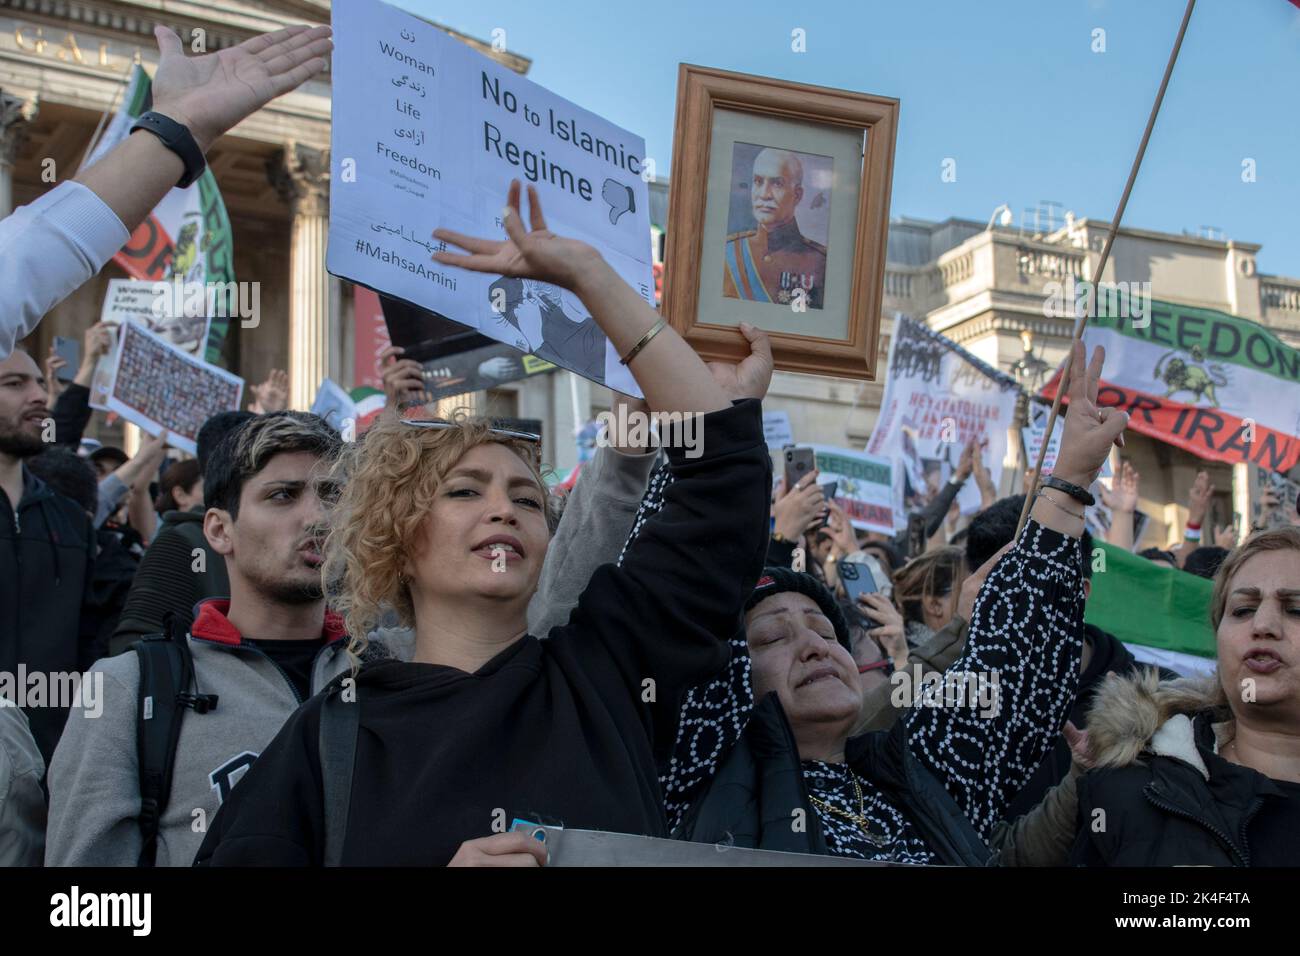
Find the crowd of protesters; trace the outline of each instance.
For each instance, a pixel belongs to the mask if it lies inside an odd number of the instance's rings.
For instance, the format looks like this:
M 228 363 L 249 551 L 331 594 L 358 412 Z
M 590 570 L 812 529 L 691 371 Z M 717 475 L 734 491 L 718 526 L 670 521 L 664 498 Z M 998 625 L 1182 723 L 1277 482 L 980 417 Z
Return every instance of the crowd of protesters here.
M 702 440 L 689 456 L 673 426 L 643 446 L 610 434 L 560 507 L 544 482 L 538 438 L 483 418 L 433 419 L 412 397 L 421 383 L 417 363 L 391 355 L 386 413 L 353 442 L 310 413 L 288 410 L 283 372 L 258 387 L 253 409 L 213 416 L 198 435 L 196 457 L 168 461 L 165 434 L 146 439 L 134 456 L 85 439 L 93 364 L 112 344 L 103 325 L 86 330 L 83 366 L 66 386 L 18 345 L 45 312 L 94 273 L 181 173 L 177 158 L 152 136 L 133 136 L 79 178 L 0 223 L 1 275 L 23 256 L 45 257 L 0 327 L 0 673 L 83 674 L 77 701 L 0 701 L 0 864 L 92 866 L 546 865 L 545 825 L 901 864 L 1041 866 L 1300 865 L 1300 519 L 1238 539 L 1234 529 L 1203 529 L 1213 488 L 1203 472 L 1192 487 L 1182 546 L 1141 556 L 1214 581 L 1209 616 L 1217 641 L 1217 674 L 1198 680 L 1140 663 L 1117 637 L 1085 621 L 1095 553 L 1084 512 L 1096 477 L 1123 437 L 1127 415 L 1095 404 L 1103 356 L 1075 345 L 1062 443 L 1050 478 L 1021 495 L 998 499 L 976 443 L 898 536 L 858 531 L 811 474 L 775 483 L 760 413 L 773 370 L 767 335 L 742 324 L 750 355 L 738 364 L 705 363 L 588 245 L 550 232 L 535 191 L 510 187 L 502 241 L 440 231 L 442 265 L 559 285 L 576 295 L 633 373 L 645 399 L 614 398 L 630 412 L 701 416 Z M 188 126 L 200 146 L 323 68 L 329 31 L 292 28 L 236 47 L 238 81 L 187 70 L 175 37 L 163 31 L 154 107 Z M 1140 475 L 1125 461 L 1106 493 L 1109 544 L 1131 549 Z M 963 520 L 954 503 L 966 480 L 977 482 L 982 508 Z

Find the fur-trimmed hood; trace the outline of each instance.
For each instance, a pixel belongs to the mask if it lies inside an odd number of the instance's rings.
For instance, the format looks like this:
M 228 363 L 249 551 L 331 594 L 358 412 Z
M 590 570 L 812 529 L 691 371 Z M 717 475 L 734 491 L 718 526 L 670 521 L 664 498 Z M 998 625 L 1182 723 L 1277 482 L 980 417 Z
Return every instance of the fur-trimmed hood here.
M 1230 714 L 1223 705 L 1216 678 L 1184 678 L 1162 681 L 1155 668 L 1143 667 L 1126 676 L 1108 675 L 1098 688 L 1087 718 L 1089 749 L 1097 768 L 1133 765 L 1143 753 L 1177 758 L 1193 766 L 1208 780 L 1209 772 L 1197 745 L 1194 721 L 1199 717 L 1210 722 L 1214 735 L 1214 753 L 1232 738 L 1234 727 Z

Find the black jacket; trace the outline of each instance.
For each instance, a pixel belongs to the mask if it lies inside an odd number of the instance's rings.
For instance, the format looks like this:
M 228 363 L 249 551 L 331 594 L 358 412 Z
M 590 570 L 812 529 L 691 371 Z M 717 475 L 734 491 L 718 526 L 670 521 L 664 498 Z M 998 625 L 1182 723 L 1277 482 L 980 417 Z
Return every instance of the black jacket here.
M 766 551 L 771 470 L 757 401 L 747 401 L 704 417 L 701 456 L 687 459 L 681 447 L 667 451 L 676 479 L 666 492 L 666 505 L 644 528 L 619 567 L 604 564 L 591 578 L 567 624 L 552 629 L 546 640 L 524 635 L 473 674 L 450 667 L 392 661 L 362 668 L 356 688 L 360 712 L 348 831 L 341 858 L 346 865 L 446 865 L 462 842 L 507 829 L 515 818 L 570 827 L 665 836 L 667 827 L 656 769 L 674 742 L 681 697 L 687 688 L 711 677 L 728 662 L 728 642 L 763 566 Z M 319 738 L 322 695 L 300 707 L 222 806 L 199 851 L 197 865 L 321 865 L 324 825 Z
M 51 410 L 51 417 L 55 424 L 54 437 L 57 445 L 68 447 L 74 451 L 78 448 L 93 412 L 89 404 L 90 392 L 87 387 L 74 382 L 67 385 L 56 400 Z
M 210 549 L 202 530 L 205 509 L 200 506 L 190 511 L 169 511 L 164 514 L 162 524 L 141 560 L 110 643 L 109 654 L 120 653 L 136 641 L 152 634 L 162 633 L 165 615 L 170 611 L 181 621 L 193 620 L 195 605 L 206 599 L 229 597 L 229 584 L 224 557 Z M 202 566 L 196 572 L 196 549 L 201 550 Z
M 6 494 L 0 493 L 0 622 L 0 671 L 19 677 L 19 664 L 27 675 L 40 672 L 50 681 L 50 675 L 85 671 L 103 653 L 92 632 L 81 635 L 82 613 L 93 606 L 90 589 L 96 545 L 92 519 L 77 503 L 59 494 L 23 467 L 23 495 L 15 512 Z M 40 706 L 26 708 L 33 736 L 48 766 L 68 713 L 65 708 Z
M 1188 761 L 1172 756 L 1145 753 L 1139 761 L 1117 768 L 1090 771 L 1078 780 L 1078 835 L 1071 854 L 1072 864 L 1094 866 L 1252 866 L 1250 824 L 1270 803 L 1287 799 L 1280 788 L 1264 775 L 1216 756 L 1210 714 L 1202 711 L 1192 722 L 1196 750 L 1209 776 Z
M 723 762 L 705 793 L 687 812 L 673 837 L 694 842 L 722 843 L 749 848 L 819 854 L 829 853 L 818 817 L 809 799 L 794 736 L 776 694 L 770 692 L 755 708 L 742 737 Z M 890 799 L 915 824 L 942 865 L 989 865 L 992 853 L 942 784 L 906 748 L 906 722 L 898 721 L 891 730 L 862 735 L 847 742 L 846 759 L 855 772 L 878 785 Z M 792 827 L 794 809 L 801 809 L 805 827 Z
M 1086 729 L 1087 715 L 1099 687 L 1109 672 L 1126 677 L 1138 668 L 1151 666 L 1139 662 L 1118 638 L 1090 624 L 1084 624 L 1084 637 L 1092 652 L 1088 666 L 1080 676 L 1078 692 L 1068 718 L 1081 730 Z M 1042 801 L 1048 790 L 1064 779 L 1070 768 L 1072 756 L 1068 743 L 1060 736 L 1033 776 L 1009 807 L 1007 817 L 1012 819 L 1030 811 Z M 1180 675 L 1160 666 L 1157 670 L 1162 680 L 1173 680 Z

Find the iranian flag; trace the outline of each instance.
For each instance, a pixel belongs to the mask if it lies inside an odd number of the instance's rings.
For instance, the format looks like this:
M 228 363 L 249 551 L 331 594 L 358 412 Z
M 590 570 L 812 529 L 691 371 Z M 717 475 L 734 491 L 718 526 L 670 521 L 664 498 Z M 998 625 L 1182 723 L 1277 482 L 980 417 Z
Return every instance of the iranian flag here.
M 1153 300 L 1141 328 L 1134 319 L 1100 315 L 1091 320 L 1083 336 L 1089 352 L 1098 344 L 1107 350 L 1097 404 L 1122 408 L 1130 414 L 1129 428 L 1208 459 L 1232 463 L 1249 462 L 1276 472 L 1286 472 L 1300 462 L 1300 352 L 1284 344 L 1273 332 L 1258 323 L 1222 312 Z M 1045 397 L 1053 398 L 1060 381 L 1059 371 L 1044 390 Z M 1127 314 L 1122 296 L 1113 311 Z
M 112 260 L 136 280 L 171 281 L 177 277 L 186 283 L 234 283 L 232 234 L 229 219 L 212 171 L 208 169 L 187 189 L 171 189 Z M 91 165 L 128 136 L 133 121 L 151 108 L 151 80 L 143 68 L 135 65 L 121 108 L 112 118 L 84 165 Z M 229 323 L 229 317 L 211 317 L 205 359 L 216 365 Z

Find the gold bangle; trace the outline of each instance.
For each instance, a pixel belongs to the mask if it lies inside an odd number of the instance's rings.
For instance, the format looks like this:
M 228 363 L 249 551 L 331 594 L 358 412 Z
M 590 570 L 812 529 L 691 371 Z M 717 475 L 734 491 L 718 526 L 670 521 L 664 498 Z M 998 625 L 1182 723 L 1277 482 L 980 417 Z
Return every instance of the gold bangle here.
M 1064 507 L 1052 497 L 1046 496 L 1045 489 L 1039 491 L 1036 496 L 1046 501 L 1064 513 L 1080 520 L 1085 520 L 1085 514 L 1082 512 L 1074 512 Z
M 620 363 L 626 366 L 666 325 L 666 319 L 661 317 L 633 347 L 627 354 L 620 359 Z

